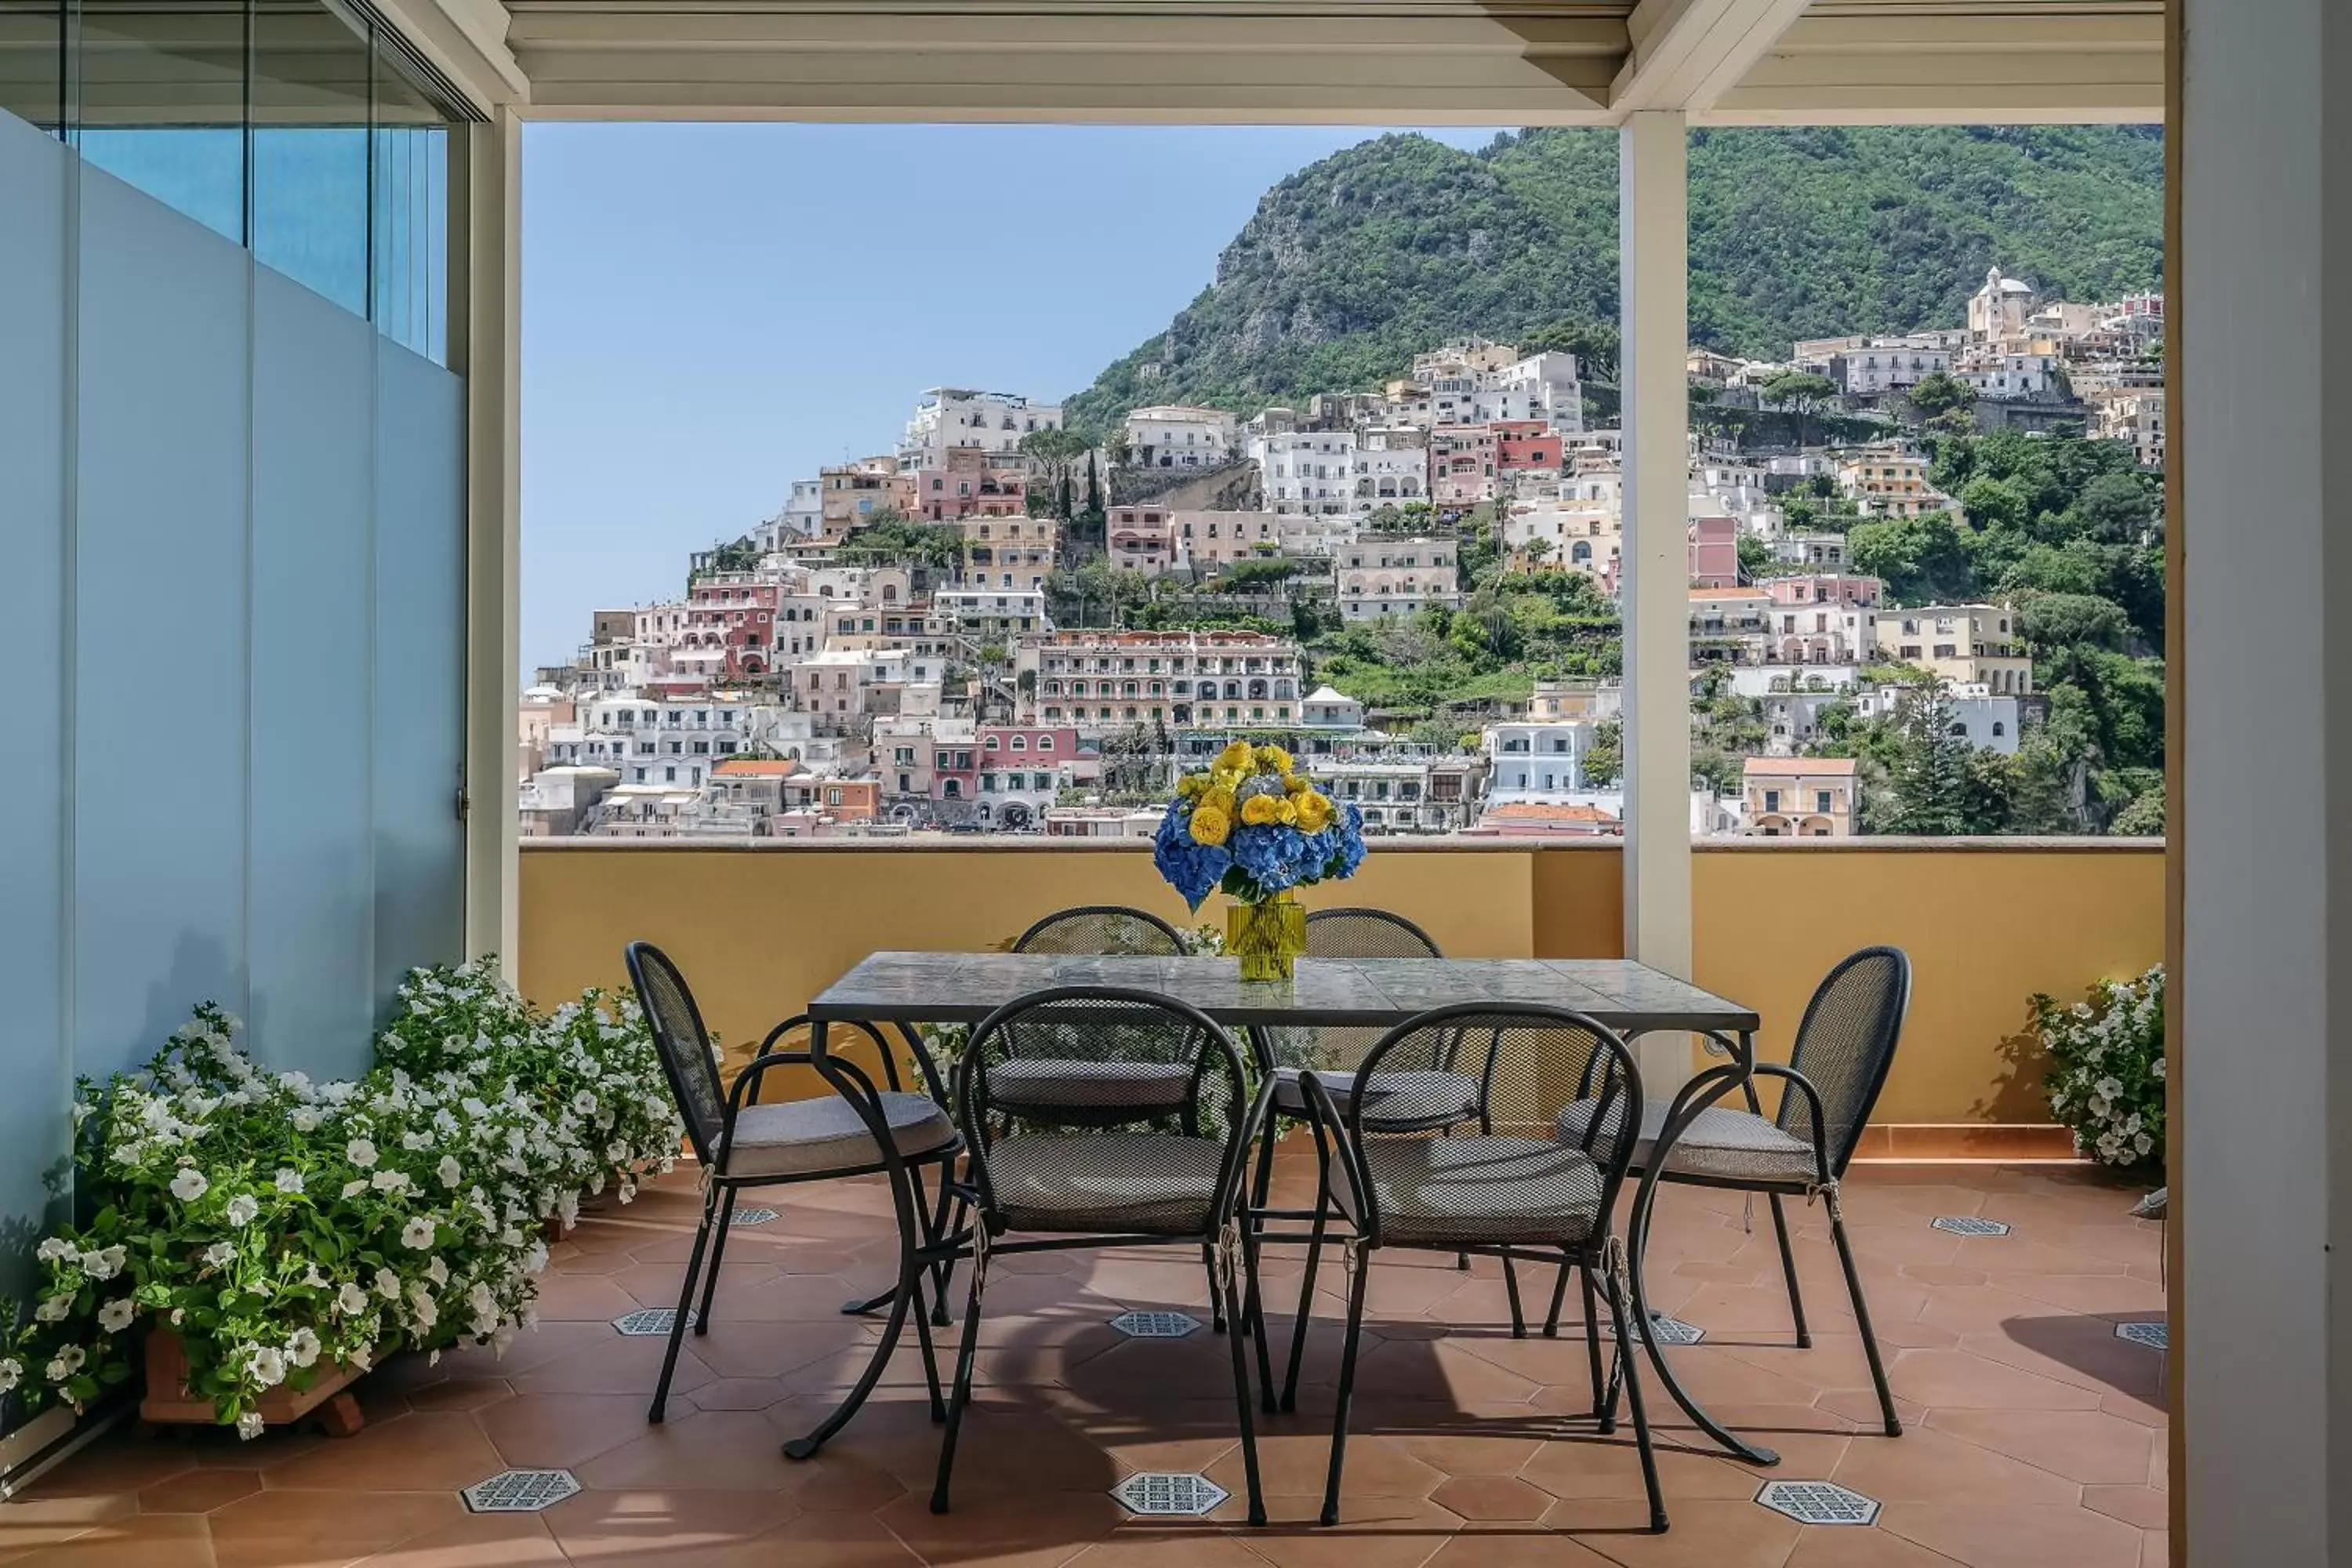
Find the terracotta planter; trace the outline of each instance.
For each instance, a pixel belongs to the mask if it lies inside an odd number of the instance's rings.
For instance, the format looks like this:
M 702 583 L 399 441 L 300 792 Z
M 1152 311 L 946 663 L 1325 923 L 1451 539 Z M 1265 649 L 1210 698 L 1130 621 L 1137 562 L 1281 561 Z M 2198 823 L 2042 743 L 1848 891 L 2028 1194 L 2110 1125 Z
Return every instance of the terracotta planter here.
M 191 1394 L 185 1385 L 190 1368 L 181 1337 L 170 1329 L 157 1328 L 147 1332 L 144 1346 L 146 1389 L 139 1412 L 142 1421 L 161 1425 L 215 1424 L 217 1418 L 211 1400 Z M 364 1423 L 357 1401 L 346 1389 L 364 1373 L 351 1366 L 322 1367 L 310 1387 L 298 1390 L 284 1383 L 264 1394 L 256 1407 L 268 1426 L 275 1427 L 314 1417 L 330 1436 L 350 1436 Z

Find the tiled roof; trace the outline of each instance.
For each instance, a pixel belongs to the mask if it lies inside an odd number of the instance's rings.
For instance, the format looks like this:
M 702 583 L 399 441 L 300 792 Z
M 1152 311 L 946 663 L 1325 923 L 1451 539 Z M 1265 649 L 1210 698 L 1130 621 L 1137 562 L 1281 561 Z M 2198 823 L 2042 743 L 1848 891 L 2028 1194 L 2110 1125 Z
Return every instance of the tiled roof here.
M 1852 758 L 1751 757 L 1745 760 L 1744 772 L 1747 776 L 1802 776 L 1852 774 L 1856 767 Z
M 1482 815 L 1488 821 L 1522 822 L 1581 823 L 1599 825 L 1615 825 L 1619 818 L 1593 805 L 1579 804 L 1553 804 L 1535 802 L 1509 802 L 1490 806 Z
M 801 771 L 801 763 L 789 760 L 731 759 L 716 764 L 713 774 L 733 776 L 788 776 Z

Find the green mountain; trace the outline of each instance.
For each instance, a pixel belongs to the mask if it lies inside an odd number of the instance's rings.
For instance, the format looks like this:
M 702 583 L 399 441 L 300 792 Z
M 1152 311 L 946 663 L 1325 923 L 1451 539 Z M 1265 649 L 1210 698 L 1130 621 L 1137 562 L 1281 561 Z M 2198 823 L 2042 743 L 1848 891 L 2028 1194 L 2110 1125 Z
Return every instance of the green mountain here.
M 1564 322 L 1614 321 L 1618 309 L 1618 137 L 1604 131 L 1526 130 L 1470 153 L 1414 134 L 1389 134 L 1324 159 L 1277 184 L 1220 258 L 1215 279 L 1164 331 L 1111 365 L 1070 404 L 1078 423 L 1101 429 L 1141 402 L 1202 402 L 1245 412 L 1315 392 L 1364 389 L 1407 368 L 1413 353 L 1465 332 L 1517 341 Z M 2158 285 L 2162 256 L 2162 141 L 2157 127 L 1698 129 L 1690 138 L 1692 340 L 1751 357 L 1783 357 L 1793 339 L 1962 324 L 1966 300 L 1992 264 L 2072 300 L 2105 299 Z

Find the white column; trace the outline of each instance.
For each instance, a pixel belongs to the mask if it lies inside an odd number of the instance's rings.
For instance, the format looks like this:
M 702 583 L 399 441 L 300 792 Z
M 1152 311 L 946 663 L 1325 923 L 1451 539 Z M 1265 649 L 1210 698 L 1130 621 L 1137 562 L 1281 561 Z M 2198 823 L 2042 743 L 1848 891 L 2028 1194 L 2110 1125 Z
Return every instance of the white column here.
M 2186 1529 L 2173 1542 L 2176 1563 L 2340 1563 L 2352 1559 L 2352 504 L 2340 474 L 2343 428 L 2352 408 L 2341 356 L 2352 347 L 2352 122 L 2341 83 L 2352 67 L 2352 13 L 2338 0 L 2185 0 L 2180 108 L 2171 150 L 2182 178 L 2172 463 L 2179 466 L 2181 565 L 2175 581 L 2183 699 L 2173 731 L 2184 778 L 2171 824 L 2183 855 L 2173 1152 L 2179 1208 L 2179 1490 Z
M 1685 978 L 1691 973 L 1692 864 L 1689 822 L 1686 292 L 1687 207 L 1685 122 L 1680 111 L 1641 111 L 1629 116 L 1621 132 L 1621 374 L 1623 444 L 1622 612 L 1625 680 L 1624 785 L 1627 811 L 1623 903 L 1625 952 L 1646 964 Z M 1690 1055 L 1685 1037 L 1656 1035 L 1641 1043 L 1645 1091 L 1657 1098 L 1670 1093 L 1689 1074 Z
M 463 363 L 468 398 L 468 551 L 466 769 L 467 777 L 466 940 L 468 954 L 498 953 L 512 978 L 518 959 L 518 793 L 516 719 L 520 668 L 520 121 L 510 108 L 494 109 L 488 123 L 468 128 L 463 240 L 467 284 Z

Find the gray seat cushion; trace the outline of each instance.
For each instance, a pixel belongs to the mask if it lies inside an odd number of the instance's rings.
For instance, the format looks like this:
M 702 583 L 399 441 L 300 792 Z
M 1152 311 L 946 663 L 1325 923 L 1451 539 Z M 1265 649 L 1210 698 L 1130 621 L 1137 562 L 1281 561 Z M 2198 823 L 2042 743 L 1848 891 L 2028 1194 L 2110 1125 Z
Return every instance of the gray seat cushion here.
M 1191 1096 L 1194 1068 L 1190 1062 L 1139 1062 L 1013 1057 L 988 1068 L 988 1090 L 991 1100 L 1003 1109 L 1167 1110 L 1181 1107 Z
M 996 1208 L 1012 1230 L 1104 1234 L 1207 1235 L 1225 1152 L 1223 1144 L 1207 1140 L 1145 1133 L 1066 1134 L 1019 1133 L 996 1141 L 984 1158 Z
M 1702 1176 L 1721 1180 L 1811 1185 L 1819 1176 L 1811 1143 L 1745 1110 L 1717 1105 L 1704 1110 L 1671 1149 L 1665 1173 Z M 1632 1170 L 1647 1170 L 1655 1140 L 1663 1129 L 1668 1102 L 1650 1100 L 1643 1108 L 1641 1135 L 1632 1157 Z M 1571 1102 L 1559 1112 L 1557 1130 L 1561 1140 L 1581 1146 L 1597 1101 L 1587 1100 Z M 1606 1134 L 1595 1144 L 1595 1153 L 1605 1159 L 1611 1152 Z
M 1476 1079 L 1456 1072 L 1425 1071 L 1381 1071 L 1373 1076 L 1364 1116 L 1368 1126 L 1385 1121 L 1424 1125 L 1440 1121 L 1475 1121 L 1480 1086 Z M 1276 1068 L 1275 1105 L 1282 1111 L 1304 1117 L 1308 1110 L 1300 1079 L 1303 1070 L 1312 1070 L 1343 1116 L 1350 1110 L 1357 1075 L 1350 1071 Z
M 863 1117 L 848 1101 L 835 1094 L 797 1100 L 742 1106 L 736 1118 L 721 1173 L 730 1178 L 814 1174 L 877 1165 L 883 1157 Z M 957 1131 L 946 1112 L 925 1094 L 885 1091 L 878 1098 L 898 1152 L 908 1157 L 936 1151 L 953 1142 Z
M 1601 1167 L 1580 1151 L 1552 1141 L 1493 1136 L 1369 1140 L 1363 1146 L 1367 1174 L 1373 1187 L 1380 1235 L 1383 1242 L 1434 1246 L 1528 1244 L 1577 1245 L 1591 1237 L 1597 1220 L 1603 1176 Z

